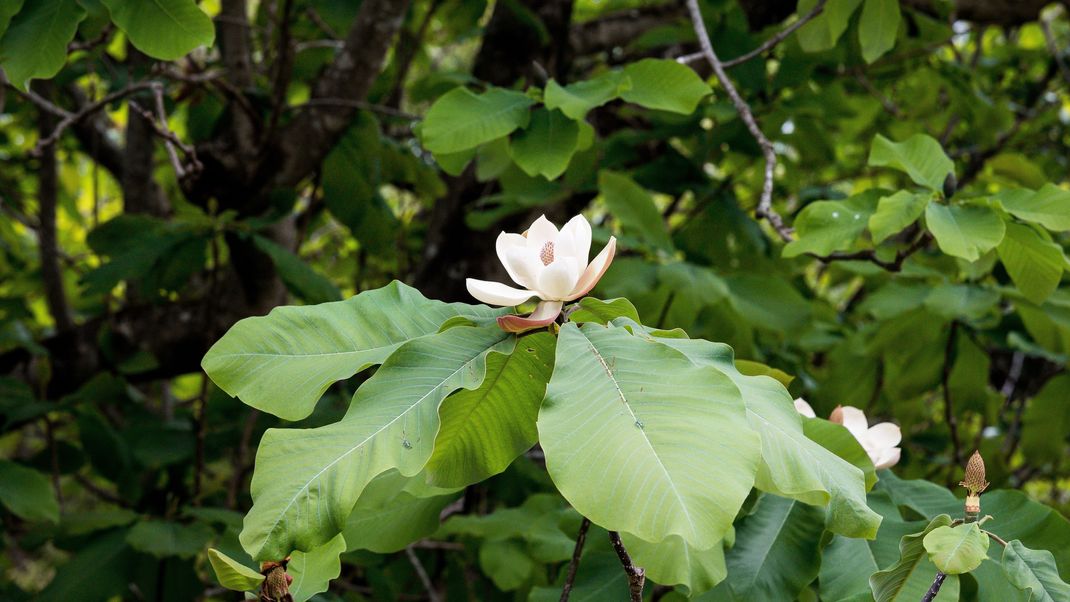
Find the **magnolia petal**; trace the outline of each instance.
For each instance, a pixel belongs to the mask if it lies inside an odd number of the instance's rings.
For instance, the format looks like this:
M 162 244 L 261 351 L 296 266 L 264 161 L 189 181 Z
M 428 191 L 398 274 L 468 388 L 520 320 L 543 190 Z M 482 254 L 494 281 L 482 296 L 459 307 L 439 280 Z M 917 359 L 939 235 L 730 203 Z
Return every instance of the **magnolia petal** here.
M 538 276 L 537 290 L 541 298 L 548 300 L 564 300 L 575 286 L 580 276 L 579 268 L 576 261 L 573 257 L 558 258 L 541 271 Z
M 862 442 L 866 441 L 868 432 L 868 422 L 862 410 L 851 406 L 842 406 L 839 410 L 842 421 L 841 424 L 847 428 L 855 438 Z
M 530 290 L 536 288 L 538 277 L 544 267 L 537 253 L 533 249 L 512 247 L 505 249 L 502 261 L 513 280 L 518 284 Z
M 801 398 L 794 399 L 794 406 L 798 413 L 809 418 L 816 418 L 816 414 L 808 402 Z
M 508 332 L 519 333 L 538 328 L 546 327 L 555 321 L 563 306 L 563 301 L 541 301 L 533 312 L 527 316 L 510 315 L 497 318 L 499 327 Z
M 572 246 L 571 250 L 577 260 L 578 264 L 583 269 L 588 265 L 592 234 L 590 225 L 586 218 L 581 215 L 577 215 L 567 222 L 562 228 L 560 238 L 566 237 L 571 239 Z
M 514 306 L 524 302 L 537 294 L 532 291 L 512 288 L 502 283 L 466 278 L 466 287 L 469 293 L 478 300 L 491 305 L 504 306 Z
M 867 433 L 870 443 L 876 448 L 880 449 L 893 447 L 899 444 L 902 439 L 901 431 L 899 426 L 889 422 L 883 422 L 875 425 L 869 428 Z
M 597 283 L 611 264 L 615 254 L 616 246 L 616 241 L 615 237 L 611 237 L 606 245 L 600 253 L 592 260 L 583 273 L 575 287 L 565 300 L 573 300 L 587 294 Z
M 541 215 L 530 227 L 525 234 L 527 241 L 527 247 L 540 251 L 545 243 L 554 241 L 558 235 L 558 230 L 556 226 L 545 217 L 545 215 Z
M 527 250 L 527 240 L 522 236 L 518 234 L 501 232 L 496 240 L 496 252 L 500 261 L 506 269 L 513 281 L 522 286 L 529 286 L 529 283 L 523 281 L 515 267 L 515 260 L 510 262 L 510 255 L 517 250 Z
M 876 469 L 890 468 L 899 462 L 901 455 L 901 449 L 897 447 L 894 448 L 882 450 L 881 454 L 876 458 L 871 457 L 874 463 Z

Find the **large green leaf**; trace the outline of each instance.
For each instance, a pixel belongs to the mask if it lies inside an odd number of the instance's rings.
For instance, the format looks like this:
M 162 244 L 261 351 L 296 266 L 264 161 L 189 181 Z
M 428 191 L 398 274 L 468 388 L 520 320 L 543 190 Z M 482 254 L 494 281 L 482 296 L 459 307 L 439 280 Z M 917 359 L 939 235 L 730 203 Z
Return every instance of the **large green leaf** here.
M 348 378 L 369 366 L 383 362 L 399 345 L 410 339 L 435 333 L 444 321 L 457 315 L 490 316 L 496 312 L 485 307 L 443 303 L 426 299 L 414 289 L 396 281 L 382 288 L 364 292 L 345 301 L 302 307 L 278 307 L 265 316 L 244 319 L 236 324 L 211 348 L 202 361 L 202 367 L 220 388 L 251 406 L 289 420 L 298 420 L 309 415 L 323 392 L 334 382 Z
M 1036 192 L 1025 189 L 1018 189 L 1008 190 L 996 196 L 1005 209 L 1020 219 L 1040 224 L 1049 230 L 1060 231 L 1070 230 L 1070 192 L 1051 183 L 1047 183 Z
M 868 577 L 880 569 L 867 541 L 860 539 L 839 536 L 835 536 L 824 549 L 821 556 L 821 566 L 819 578 L 821 600 L 835 602 L 852 599 L 864 595 L 868 596 L 869 590 Z
M 1020 589 L 1029 591 L 1031 600 L 1039 602 L 1058 602 L 1070 599 L 1070 586 L 1060 578 L 1052 553 L 1045 550 L 1032 550 L 1025 547 L 1020 540 L 1011 540 L 1007 545 L 1004 551 L 1002 562 L 1003 571 L 1011 583 Z
M 901 17 L 899 4 L 899 0 L 865 0 L 860 18 L 858 35 L 863 57 L 868 64 L 873 62 L 891 49 L 895 43 Z
M 348 550 L 366 549 L 378 553 L 393 553 L 422 538 L 433 534 L 440 525 L 439 516 L 443 508 L 457 496 L 449 490 L 435 490 L 423 484 L 424 474 L 420 473 L 410 478 L 403 477 L 397 471 L 391 470 L 373 479 L 363 491 L 346 522 L 343 532 Z
M 824 529 L 824 514 L 821 510 L 794 500 L 766 494 L 760 498 L 754 511 L 740 522 L 737 528 L 735 545 L 726 553 L 728 578 L 714 590 L 699 600 L 725 600 L 744 601 L 767 600 L 794 600 L 806 586 L 817 578 L 821 562 L 821 535 Z
M 246 566 L 215 549 L 208 549 L 208 557 L 218 582 L 225 588 L 236 591 L 253 591 L 259 588 L 265 577 L 260 573 Z
M 901 231 L 916 221 L 924 212 L 931 199 L 929 194 L 920 194 L 907 191 L 899 191 L 891 195 L 881 198 L 876 211 L 870 216 L 868 224 L 874 242 L 879 244 L 891 236 Z
M 23 519 L 30 521 L 45 521 L 59 523 L 59 508 L 53 487 L 46 476 L 32 469 L 7 460 L 0 460 L 0 501 L 9 511 Z
M 870 579 L 870 586 L 876 602 L 902 602 L 919 600 L 930 587 L 937 573 L 937 567 L 926 558 L 923 538 L 938 527 L 949 526 L 953 520 L 945 514 L 935 517 L 922 532 L 904 536 L 900 543 L 900 558 L 895 564 L 872 575 Z M 935 601 L 948 602 L 958 600 L 959 592 L 959 584 L 957 575 L 948 575 Z
M 329 541 L 343 529 L 350 513 L 369 480 L 394 467 L 405 477 L 418 473 L 430 457 L 439 425 L 438 410 L 443 399 L 457 389 L 478 387 L 484 380 L 487 353 L 510 353 L 516 340 L 495 325 L 487 327 L 458 326 L 432 336 L 412 340 L 398 348 L 375 374 L 357 390 L 347 414 L 340 422 L 313 429 L 271 429 L 266 432 L 259 447 L 251 489 L 254 504 L 246 517 L 240 540 L 249 554 L 259 560 L 283 558 L 294 549 L 310 550 Z
M 1046 462 L 1055 461 L 1063 457 L 1066 446 L 1066 434 L 1070 432 L 1070 414 L 1067 410 L 1067 399 L 1070 399 L 1070 374 L 1063 373 L 1047 381 L 1038 393 L 1029 402 L 1024 413 L 1021 434 L 1021 445 L 1023 453 L 1032 465 L 1042 465 Z
M 626 600 L 629 596 L 629 587 L 627 578 L 616 555 L 608 551 L 586 552 L 582 557 L 576 575 L 575 581 L 569 598 L 569 602 L 603 602 L 613 600 Z M 561 595 L 561 584 L 550 587 L 534 587 L 526 602 L 557 602 Z
M 21 10 L 24 0 L 6 0 L 0 3 L 0 38 L 2 38 L 8 27 L 12 18 Z
M 683 355 L 661 343 L 631 335 L 625 329 L 586 324 L 582 327 L 569 324 L 561 329 L 554 371 L 538 419 L 540 440 L 546 456 L 547 469 L 560 491 L 579 512 L 606 529 L 628 532 L 653 543 L 675 534 L 698 548 L 709 548 L 724 536 L 753 483 L 760 458 L 760 439 L 747 425 L 745 409 L 737 389 L 728 378 L 713 368 L 696 366 Z
M 990 546 L 989 557 L 984 560 L 978 568 L 971 572 L 971 576 L 978 582 L 977 602 L 1030 602 L 1031 597 L 1030 592 L 1021 590 L 1011 583 L 1002 567 L 1001 557 L 1004 551 L 1002 547 L 996 546 Z
M 68 560 L 57 567 L 56 576 L 34 600 L 41 602 L 69 602 L 73 600 L 107 600 L 128 596 L 131 567 L 136 559 L 136 553 L 126 544 L 126 529 L 117 529 L 93 537 L 92 542 L 80 549 Z
M 134 46 L 151 57 L 170 61 L 180 59 L 194 49 L 201 46 L 211 46 L 215 38 L 215 29 L 211 20 L 197 5 L 193 0 L 101 0 L 109 9 L 113 20 L 127 35 Z
M 339 534 L 326 543 L 307 552 L 295 551 L 292 556 L 287 566 L 287 571 L 293 578 L 289 590 L 294 602 L 304 602 L 319 593 L 327 591 L 330 581 L 338 577 L 341 571 L 340 555 L 346 551 L 347 544 L 343 536 Z
M 762 459 L 754 485 L 759 489 L 815 505 L 828 506 L 828 526 L 831 531 L 852 537 L 874 537 L 880 523 L 880 517 L 867 506 L 865 491 L 867 486 L 865 473 L 804 434 L 802 418 L 794 408 L 792 397 L 780 383 L 769 376 L 744 376 L 735 367 L 731 348 L 723 344 L 691 339 L 659 339 L 662 343 L 680 351 L 694 362 L 715 367 L 730 378 L 741 392 L 746 406 L 749 426 L 761 435 Z M 847 438 L 853 439 L 842 427 L 838 427 Z
M 931 560 L 941 572 L 951 575 L 955 575 L 969 572 L 978 567 L 988 554 L 989 538 L 980 528 L 976 522 L 954 526 L 942 526 L 932 530 L 923 539 L 923 544 Z
M 533 112 L 529 125 L 512 137 L 509 150 L 514 161 L 529 176 L 541 175 L 550 180 L 555 179 L 565 172 L 578 145 L 579 125 L 560 111 L 543 109 L 538 109 Z
M 553 366 L 556 338 L 546 331 L 521 337 L 511 355 L 494 354 L 487 358 L 487 377 L 479 388 L 472 390 L 461 390 L 447 398 L 440 409 L 441 426 L 435 442 L 434 452 L 426 466 L 428 482 L 441 487 L 463 487 L 483 480 L 502 471 L 519 455 L 533 446 L 538 438 L 536 423 L 538 412 Z
M 944 152 L 938 141 L 924 134 L 916 134 L 902 142 L 893 142 L 879 134 L 874 139 L 868 161 L 870 166 L 887 166 L 906 173 L 914 182 L 935 191 L 941 191 L 948 175 L 954 173 L 954 165 Z
M 1007 223 L 1004 238 L 997 248 L 999 257 L 1015 285 L 1028 300 L 1040 305 L 1058 288 L 1066 262 L 1062 247 L 1041 237 L 1033 228 L 1015 223 Z
M 818 52 L 833 48 L 846 29 L 851 16 L 863 0 L 828 0 L 822 12 L 799 30 L 796 34 L 800 45 L 807 52 Z M 816 4 L 818 0 L 798 0 L 797 14 L 802 15 L 807 14 Z
M 316 271 L 307 263 L 290 251 L 267 238 L 258 235 L 253 237 L 254 246 L 270 257 L 280 278 L 291 293 L 309 303 L 322 303 L 340 300 L 341 294 L 337 287 L 327 278 Z
M 999 245 L 1004 237 L 1005 227 L 1004 221 L 990 208 L 977 205 L 949 205 L 933 202 L 928 205 L 925 213 L 927 226 L 943 252 L 972 262 L 977 260 L 983 254 Z
M 507 135 L 518 128 L 526 126 L 530 118 L 529 108 L 535 101 L 523 93 L 493 87 L 478 95 L 460 86 L 440 97 L 429 109 L 422 124 L 420 135 L 424 145 L 430 151 L 437 154 L 447 154 L 460 152 Z
M 86 15 L 86 11 L 74 0 L 29 0 L 11 20 L 6 30 L 0 38 L 0 66 L 4 71 L 8 80 L 19 90 L 26 91 L 32 78 L 50 78 L 57 74 L 66 62 L 68 43 L 74 38 L 78 25 Z
M 623 100 L 649 108 L 689 115 L 694 112 L 699 102 L 711 92 L 711 88 L 691 68 L 670 59 L 645 59 L 628 64 L 623 70 L 623 75 L 631 81 L 631 87 L 620 90 L 620 96 Z
M 598 177 L 598 185 L 601 196 L 613 217 L 618 220 L 624 232 L 635 235 L 652 246 L 664 249 L 672 249 L 672 244 L 666 225 L 650 194 L 626 175 L 606 170 L 601 170 Z
M 160 520 L 148 520 L 137 523 L 129 532 L 126 539 L 128 544 L 133 548 L 160 558 L 171 556 L 190 558 L 201 553 L 214 534 L 211 528 L 202 523 L 185 524 Z
M 723 542 L 718 542 L 707 549 L 697 549 L 678 536 L 671 536 L 658 543 L 650 543 L 625 533 L 621 533 L 622 540 L 636 565 L 643 568 L 648 578 L 661 585 L 682 585 L 690 595 L 694 596 L 710 590 L 725 579 L 727 572 Z
M 877 204 L 883 191 L 873 189 L 851 197 L 844 201 L 817 201 L 806 206 L 798 215 L 795 226 L 798 238 L 785 246 L 782 253 L 783 257 L 795 257 L 802 254 L 809 253 L 820 255 L 828 255 L 836 251 L 851 249 L 866 228 L 871 217 L 877 209 Z
M 588 111 L 619 97 L 622 92 L 631 88 L 631 80 L 620 71 L 609 71 L 591 79 L 572 83 L 563 87 L 552 79 L 546 85 L 544 95 L 544 104 L 549 109 L 558 109 L 571 119 L 580 120 L 584 119 Z

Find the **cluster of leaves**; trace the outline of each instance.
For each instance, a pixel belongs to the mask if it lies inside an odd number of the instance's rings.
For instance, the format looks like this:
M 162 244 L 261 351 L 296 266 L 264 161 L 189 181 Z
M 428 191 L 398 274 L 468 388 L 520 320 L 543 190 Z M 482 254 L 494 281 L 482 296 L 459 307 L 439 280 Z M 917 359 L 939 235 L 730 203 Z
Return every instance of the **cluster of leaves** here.
M 158 80 L 174 135 L 208 155 L 245 114 L 261 124 L 286 124 L 308 108 L 357 15 L 357 4 L 314 0 L 248 3 L 254 74 L 239 90 L 224 79 L 221 2 L 182 0 L 17 0 L 0 3 L 0 65 L 10 85 L 0 105 L 0 394 L 3 599 L 223 598 L 216 582 L 247 592 L 263 585 L 257 561 L 285 558 L 295 600 L 428 598 L 422 574 L 448 599 L 558 599 L 582 517 L 593 518 L 571 599 L 624 599 L 629 584 L 604 530 L 616 529 L 660 599 L 918 600 L 940 570 L 947 575 L 938 600 L 1063 599 L 1070 574 L 1067 481 L 1070 299 L 1063 281 L 1068 210 L 1064 15 L 998 24 L 949 22 L 938 3 L 834 0 L 771 51 L 727 70 L 776 148 L 775 207 L 794 229 L 786 243 L 753 213 L 764 179 L 764 158 L 733 103 L 702 62 L 675 62 L 698 48 L 687 15 L 672 2 L 415 1 L 367 99 L 329 99 L 360 105 L 327 157 L 299 182 L 270 189 L 260 206 L 241 187 L 185 188 L 159 143 L 147 169 L 170 209 L 136 213 L 125 183 L 138 169 L 116 169 L 106 147 L 131 135 L 132 103 L 120 98 L 66 128 L 58 141 L 57 260 L 76 326 L 90 333 L 75 343 L 50 307 L 37 142 L 56 125 L 39 122 L 41 97 L 77 111 L 89 101 Z M 445 282 L 492 275 L 481 258 L 443 263 L 457 247 L 493 257 L 493 236 L 544 212 L 557 216 L 582 210 L 593 218 L 596 241 L 617 235 L 622 252 L 594 293 L 610 303 L 587 299 L 561 332 L 506 337 L 489 325 L 496 311 L 426 298 L 461 299 Z M 799 420 L 788 402 L 804 395 L 822 416 L 845 403 L 903 427 L 903 461 L 879 476 L 847 431 L 822 419 Z M 757 47 L 781 25 L 757 32 L 748 0 L 699 2 L 719 56 L 729 60 Z M 984 453 L 995 491 L 983 494 L 984 525 L 958 525 L 963 503 L 947 491 L 974 446 Z M 266 312 L 281 296 L 234 313 L 260 274 L 278 278 L 292 300 L 326 305 L 284 308 L 236 326 L 205 359 L 189 333 L 220 333 L 239 317 Z M 605 374 L 616 374 L 634 417 L 615 406 L 578 408 L 568 400 L 615 392 Z M 492 83 L 476 55 L 502 41 L 518 55 Z M 620 28 L 619 8 L 645 28 L 599 48 L 602 20 Z M 564 3 L 572 16 L 573 38 L 545 24 Z M 724 413 L 715 422 L 692 414 L 711 394 Z M 73 371 L 58 359 L 71 350 L 96 360 Z M 658 459 L 674 478 L 642 482 Z M 818 1 L 802 0 L 792 19 L 810 14 Z M 500 19 L 513 35 L 490 34 Z M 521 54 L 532 39 L 540 56 Z

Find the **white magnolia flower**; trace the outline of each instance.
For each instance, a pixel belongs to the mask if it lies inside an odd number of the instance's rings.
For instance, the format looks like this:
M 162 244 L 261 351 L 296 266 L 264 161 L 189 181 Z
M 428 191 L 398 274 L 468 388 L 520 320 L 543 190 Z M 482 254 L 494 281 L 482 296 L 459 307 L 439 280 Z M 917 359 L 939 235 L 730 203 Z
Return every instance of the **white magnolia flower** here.
M 578 298 L 589 292 L 602 276 L 611 263 L 615 253 L 616 239 L 612 236 L 605 247 L 592 261 L 588 262 L 592 235 L 590 225 L 582 215 L 576 215 L 560 230 L 544 216 L 540 216 L 525 233 L 519 234 L 501 232 L 496 242 L 497 254 L 513 281 L 524 288 L 518 289 L 501 283 L 467 278 L 466 285 L 469 293 L 481 302 L 499 306 L 516 306 L 536 296 L 541 300 L 533 313 L 528 316 L 504 316 L 498 320 L 503 329 L 513 332 L 520 332 L 548 325 L 556 319 L 564 303 Z
M 838 406 L 829 417 L 830 421 L 845 426 L 867 453 L 877 469 L 888 468 L 895 465 L 900 460 L 901 450 L 898 446 L 902 439 L 900 427 L 890 422 L 879 423 L 870 427 L 863 411 L 852 406 Z M 812 418 L 816 416 L 811 406 L 804 400 L 800 398 L 794 401 L 795 407 L 800 414 Z

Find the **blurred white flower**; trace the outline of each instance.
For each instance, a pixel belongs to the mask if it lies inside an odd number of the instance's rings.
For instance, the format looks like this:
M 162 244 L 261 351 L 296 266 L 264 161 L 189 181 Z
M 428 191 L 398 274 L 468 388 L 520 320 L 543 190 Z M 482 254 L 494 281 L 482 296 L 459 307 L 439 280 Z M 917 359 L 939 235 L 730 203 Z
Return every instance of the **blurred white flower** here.
M 525 233 L 519 234 L 502 232 L 496 240 L 496 253 L 513 281 L 524 288 L 518 289 L 501 283 L 468 278 L 465 283 L 469 293 L 481 302 L 499 306 L 516 306 L 536 296 L 541 301 L 529 316 L 505 316 L 498 319 L 499 325 L 507 331 L 520 332 L 548 325 L 556 319 L 564 303 L 581 297 L 591 290 L 608 268 L 615 254 L 616 240 L 612 236 L 600 253 L 588 263 L 591 241 L 591 226 L 581 214 L 572 219 L 560 230 L 544 216 L 540 216 Z
M 901 450 L 898 446 L 902 439 L 900 427 L 890 422 L 879 423 L 870 427 L 863 411 L 852 406 L 837 406 L 829 417 L 830 421 L 844 426 L 857 440 L 869 456 L 876 469 L 888 468 L 895 465 L 900 460 Z M 794 401 L 795 408 L 800 414 L 812 418 L 816 417 L 814 410 L 805 400 L 799 398 Z

